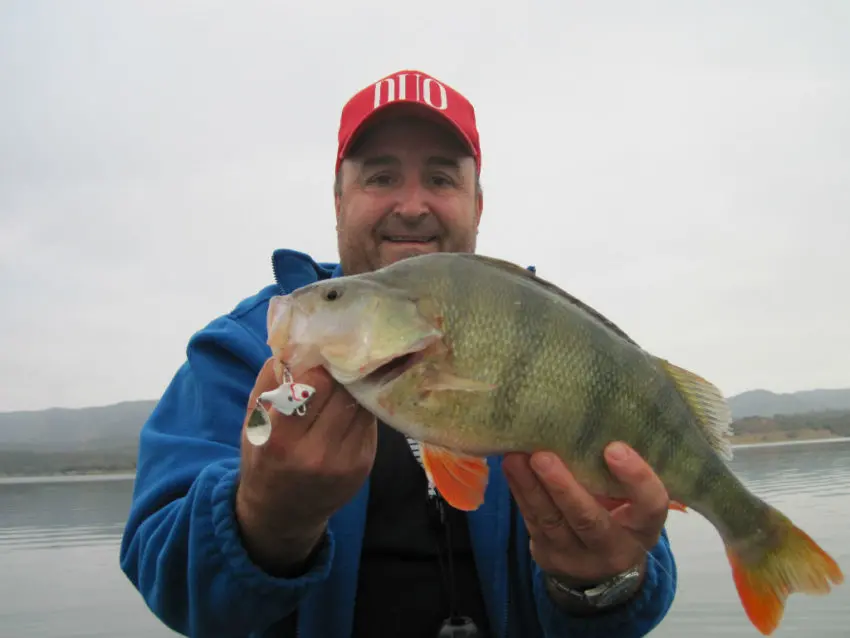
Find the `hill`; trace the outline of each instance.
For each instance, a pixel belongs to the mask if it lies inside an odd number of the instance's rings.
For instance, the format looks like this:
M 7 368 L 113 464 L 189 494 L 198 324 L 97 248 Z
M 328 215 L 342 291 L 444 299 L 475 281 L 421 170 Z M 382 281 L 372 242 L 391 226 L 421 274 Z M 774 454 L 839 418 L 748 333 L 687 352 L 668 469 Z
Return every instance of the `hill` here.
M 134 470 L 140 428 L 156 405 L 154 400 L 124 402 L 111 405 L 76 409 L 56 408 L 45 410 L 0 413 L 0 475 L 22 475 Z
M 758 389 L 739 394 L 729 398 L 728 400 L 734 419 L 740 419 L 755 416 L 772 417 L 776 415 L 801 414 L 812 412 L 836 410 L 850 410 L 850 389 L 819 389 L 789 393 L 774 393 L 767 390 Z
M 102 406 L 76 409 L 56 408 L 38 411 L 0 413 L 0 475 L 21 475 L 116 471 L 134 471 L 139 430 L 155 406 L 156 400 L 140 400 Z M 733 416 L 733 442 L 742 443 L 836 436 L 850 436 L 850 389 L 813 390 L 784 394 L 773 393 L 766 390 L 753 390 L 728 398 Z

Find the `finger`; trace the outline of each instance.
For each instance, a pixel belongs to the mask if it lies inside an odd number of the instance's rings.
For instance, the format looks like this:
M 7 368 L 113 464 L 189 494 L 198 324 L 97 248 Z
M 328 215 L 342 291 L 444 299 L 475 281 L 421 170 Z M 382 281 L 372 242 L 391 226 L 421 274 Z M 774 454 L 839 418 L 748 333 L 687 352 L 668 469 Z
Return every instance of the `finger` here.
M 371 465 L 374 461 L 377 439 L 377 420 L 375 416 L 364 408 L 359 407 L 355 416 L 350 423 L 342 438 L 340 453 L 343 457 L 352 461 L 365 460 Z
M 306 418 L 312 411 L 314 420 L 306 436 L 310 443 L 328 448 L 328 452 L 337 452 L 354 419 L 357 415 L 359 406 L 353 398 L 344 387 L 334 382 L 334 386 L 325 403 L 313 405 L 311 400 L 307 405 L 307 414 L 300 418 Z
M 369 434 L 368 430 L 375 417 L 367 410 L 358 404 L 353 403 L 351 408 L 350 415 L 345 417 L 346 421 L 345 425 L 340 430 L 338 438 L 341 453 L 345 455 L 356 454 L 359 448 L 362 444 L 362 440 L 365 435 Z
M 665 486 L 649 465 L 631 447 L 619 442 L 609 444 L 605 451 L 605 458 L 611 472 L 624 487 L 629 501 L 629 507 L 625 507 L 617 512 L 617 520 L 623 525 L 637 532 L 654 536 L 660 533 L 668 514 L 670 500 Z
M 580 484 L 557 456 L 547 451 L 532 455 L 531 466 L 543 484 L 551 499 L 581 543 L 592 549 L 601 549 L 611 548 L 622 538 L 620 534 L 613 533 L 611 520 L 606 509 Z
M 563 542 L 575 541 L 562 513 L 553 500 L 529 464 L 529 459 L 526 455 L 508 454 L 503 461 L 503 466 L 519 509 L 525 520 L 531 535 L 543 534 L 550 538 L 558 539 Z
M 539 531 L 537 526 L 535 509 L 529 499 L 529 495 L 536 489 L 537 479 L 529 467 L 527 455 L 518 453 L 509 453 L 504 455 L 502 469 L 521 514 L 525 520 L 530 534 L 534 535 Z

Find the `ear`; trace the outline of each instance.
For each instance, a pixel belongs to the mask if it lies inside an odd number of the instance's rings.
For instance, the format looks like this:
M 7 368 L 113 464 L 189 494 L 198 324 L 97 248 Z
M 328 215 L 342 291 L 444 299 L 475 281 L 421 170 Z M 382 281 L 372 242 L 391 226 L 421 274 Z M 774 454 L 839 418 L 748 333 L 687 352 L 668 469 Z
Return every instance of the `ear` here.
M 345 165 L 350 161 L 348 159 L 344 159 L 340 165 L 337 173 L 334 177 L 334 186 L 333 184 L 335 214 L 337 223 L 338 225 L 341 215 L 341 194 L 343 189 L 344 169 Z
M 483 193 L 479 193 L 477 196 L 476 222 L 476 227 L 480 223 L 480 219 L 483 211 Z
M 341 190 L 342 168 L 341 166 L 339 171 L 335 177 L 333 186 L 335 214 L 337 223 L 339 223 L 341 207 Z

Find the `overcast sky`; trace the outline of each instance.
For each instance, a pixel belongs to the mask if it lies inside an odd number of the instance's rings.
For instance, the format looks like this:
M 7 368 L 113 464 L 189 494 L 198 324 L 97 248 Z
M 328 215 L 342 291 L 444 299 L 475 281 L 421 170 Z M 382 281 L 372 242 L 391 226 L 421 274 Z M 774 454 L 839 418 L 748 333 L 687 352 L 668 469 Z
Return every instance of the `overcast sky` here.
M 464 92 L 476 107 L 482 137 L 485 197 L 479 251 L 528 265 L 607 314 L 649 350 L 713 380 L 728 396 L 757 386 L 778 391 L 850 386 L 850 2 L 532 2 L 532 9 L 466 0 L 415 2 L 415 9 L 379 0 L 308 2 L 49 2 L 3 0 L 0 11 L 0 410 L 83 406 L 159 396 L 183 359 L 190 334 L 272 281 L 269 256 L 276 247 L 300 248 L 323 260 L 336 260 L 331 186 L 339 110 L 352 93 L 397 69 L 418 67 Z

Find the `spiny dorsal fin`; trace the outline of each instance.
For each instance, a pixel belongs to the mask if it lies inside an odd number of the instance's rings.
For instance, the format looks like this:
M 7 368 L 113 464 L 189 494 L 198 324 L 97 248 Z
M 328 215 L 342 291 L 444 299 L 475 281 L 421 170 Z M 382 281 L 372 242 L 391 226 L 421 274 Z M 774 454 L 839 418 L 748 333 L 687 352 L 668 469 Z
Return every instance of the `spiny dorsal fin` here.
M 712 448 L 725 460 L 730 461 L 733 455 L 729 436 L 731 432 L 731 411 L 727 402 L 718 388 L 709 382 L 691 372 L 662 359 L 657 358 L 661 365 L 671 378 L 675 385 L 697 417 L 697 422 Z
M 472 253 L 456 253 L 454 255 L 487 263 L 504 271 L 534 282 L 553 293 L 559 295 L 597 320 L 628 342 L 639 347 L 637 343 L 615 324 L 601 313 L 559 287 L 555 284 L 540 277 L 529 270 L 509 261 L 484 255 Z

